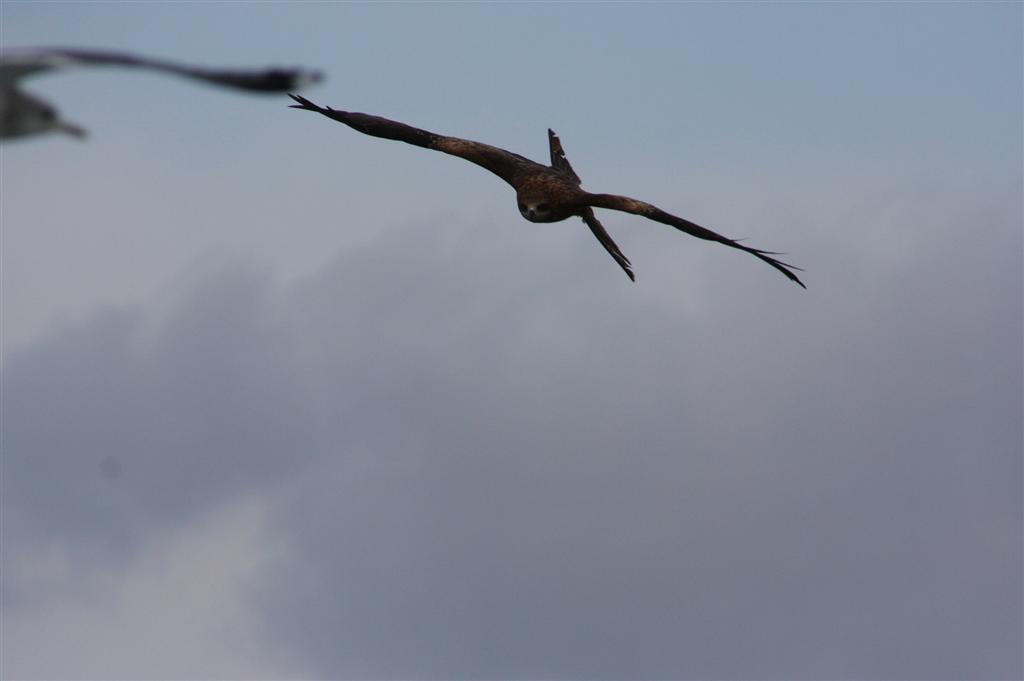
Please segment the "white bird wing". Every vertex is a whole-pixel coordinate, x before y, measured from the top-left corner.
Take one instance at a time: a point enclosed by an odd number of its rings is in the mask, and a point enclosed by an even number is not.
[[[287,92],[322,79],[319,71],[296,68],[271,67],[262,69],[218,69],[188,65],[124,53],[96,50],[53,48],[26,48],[0,52],[0,85],[11,88],[20,79],[49,70],[77,66],[115,66],[151,69],[217,85],[253,92]]]
[[[34,74],[75,64],[74,60],[67,57],[56,51],[36,50],[5,50],[0,53],[0,87],[13,88],[19,80]]]

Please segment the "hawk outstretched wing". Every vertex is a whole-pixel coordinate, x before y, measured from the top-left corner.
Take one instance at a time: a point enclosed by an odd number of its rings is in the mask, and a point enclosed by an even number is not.
[[[642,216],[655,221],[672,226],[686,233],[699,238],[720,243],[752,254],[781,272],[788,278],[804,288],[806,287],[793,270],[801,271],[801,269],[778,260],[772,256],[780,254],[749,247],[687,220],[668,213],[648,203],[622,196],[607,194],[589,194],[587,201],[590,206],[617,210]]]
[[[298,103],[290,107],[319,113],[367,135],[398,141],[460,157],[490,171],[514,187],[518,179],[531,174],[544,167],[527,158],[500,148],[466,139],[441,135],[382,117],[321,107],[303,97],[293,94],[289,95]]]

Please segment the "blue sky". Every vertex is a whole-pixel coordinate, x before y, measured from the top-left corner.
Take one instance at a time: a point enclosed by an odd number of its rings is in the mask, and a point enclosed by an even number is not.
[[[736,3],[650,4],[2,3],[1,46],[96,46],[209,65],[320,67],[327,80],[304,93],[314,101],[494,144],[544,161],[547,127],[556,129],[586,189],[628,194],[758,247],[782,251],[806,272],[804,292],[753,258],[623,213],[600,216],[638,273],[632,285],[578,220],[542,226],[522,221],[507,185],[464,161],[364,135],[326,119],[287,108],[287,98],[239,96],[148,73],[93,68],[38,77],[25,84],[91,133],[85,142],[54,135],[0,146],[3,333],[3,676],[13,678],[1017,678],[1021,677],[1022,11],[1018,3]]]
[[[546,154],[544,129],[556,128],[591,189],[630,192],[727,232],[753,238],[745,223],[703,209],[702,198],[733,203],[738,182],[771,210],[835,192],[851,196],[874,182],[905,192],[904,183],[954,184],[970,191],[1000,191],[1000,181],[1019,176],[1020,125],[1019,32],[1013,4],[913,4],[651,5],[395,5],[237,3],[44,5],[4,3],[4,46],[66,44],[139,50],[155,55],[228,64],[304,63],[324,68],[330,79],[310,95],[325,103],[394,117],[431,129],[488,141],[542,160]],[[362,181],[358,192],[366,200],[346,209],[372,213],[383,201],[398,222],[459,201],[509,218],[507,189],[457,162],[331,130],[267,100],[246,102],[146,74],[94,71],[37,78],[29,87],[57,99],[68,117],[87,126],[103,144],[68,145],[61,139],[5,147],[8,187],[21,180],[40,186],[44,176],[93,194],[110,191],[131,177],[150,187],[180,187],[182,192],[153,209],[166,214],[184,209],[186,227],[169,239],[130,222],[108,226],[121,248],[172,241],[155,254],[147,247],[111,271],[93,230],[70,235],[74,255],[95,254],[97,265],[69,284],[83,293],[125,268],[98,296],[150,290],[182,268],[198,250],[247,248],[291,271],[308,271],[325,252],[318,239],[338,238],[334,227],[300,239],[273,225],[262,231],[250,213],[238,219],[237,200],[218,202],[226,225],[211,231],[182,202],[209,209],[195,192],[264,195],[278,206],[308,201],[307,188],[355,179],[351,169],[374,168],[373,182]],[[11,258],[7,286],[23,286],[31,307],[7,298],[8,339],[18,339],[45,320],[48,274],[34,260],[55,255],[42,234],[32,234],[31,265]],[[102,158],[122,176],[104,175],[90,187],[72,161],[95,168]],[[74,314],[85,308],[64,298],[53,305]],[[9,231],[5,237],[14,249],[22,235]],[[327,143],[324,153],[311,154],[311,145]],[[632,231],[654,238],[647,225]],[[79,268],[59,266],[67,277]],[[254,205],[252,214],[274,209]],[[403,199],[393,201],[392,183]]]

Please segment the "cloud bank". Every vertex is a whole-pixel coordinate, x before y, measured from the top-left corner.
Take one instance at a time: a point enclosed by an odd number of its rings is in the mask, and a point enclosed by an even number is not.
[[[583,230],[573,238],[452,221],[392,228],[376,240],[346,250],[310,276],[281,282],[268,267],[217,258],[193,269],[167,296],[144,305],[100,310],[9,354],[3,367],[4,676],[424,678],[1012,678],[1021,674],[1021,245],[1018,189],[955,203],[938,190],[873,207],[841,201],[828,231],[796,218],[798,261],[808,267],[808,293],[798,290],[753,259],[665,232],[621,244],[639,266],[640,283],[630,286]]]

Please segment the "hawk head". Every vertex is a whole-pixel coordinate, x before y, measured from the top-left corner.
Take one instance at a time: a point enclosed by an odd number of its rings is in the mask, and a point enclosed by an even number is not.
[[[551,214],[550,205],[544,200],[540,199],[536,200],[520,199],[518,202],[518,207],[520,212],[525,219],[532,222],[547,222],[551,221]]]

